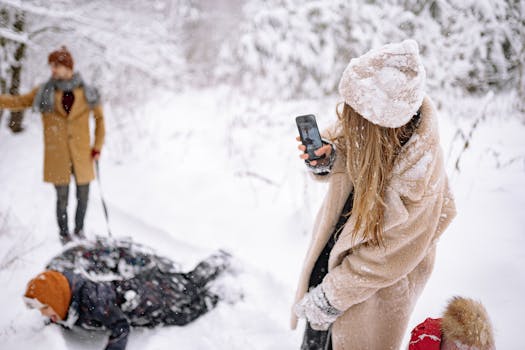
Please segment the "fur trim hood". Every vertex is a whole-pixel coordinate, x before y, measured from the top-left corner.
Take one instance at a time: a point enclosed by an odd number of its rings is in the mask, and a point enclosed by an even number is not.
[[[462,344],[470,347],[470,349],[489,350],[494,350],[495,348],[492,326],[486,310],[481,303],[469,298],[454,297],[449,303],[444,313],[442,321],[442,330],[445,338]]]

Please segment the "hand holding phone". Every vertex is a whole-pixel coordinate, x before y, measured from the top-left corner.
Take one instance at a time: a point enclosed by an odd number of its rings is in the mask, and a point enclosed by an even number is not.
[[[305,154],[301,155],[301,158],[311,162],[325,157],[326,150],[320,150],[323,146],[323,144],[316,121],[314,115],[304,115],[296,117],[296,122],[300,136],[298,140],[303,143],[299,147]],[[311,164],[315,166],[312,162]]]
[[[321,157],[321,159],[317,160],[308,160],[309,158],[308,153],[303,153],[306,152],[306,147],[301,143],[297,148],[303,152],[299,157],[303,160],[308,161],[309,164],[314,167],[328,160],[333,150],[332,145],[328,144],[324,144],[322,147],[315,151],[315,154]],[[297,141],[301,142],[301,139],[298,135],[296,138]]]

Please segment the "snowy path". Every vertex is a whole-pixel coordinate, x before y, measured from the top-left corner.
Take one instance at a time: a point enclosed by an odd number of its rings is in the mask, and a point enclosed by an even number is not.
[[[288,330],[288,311],[291,300],[290,287],[268,272],[273,267],[259,268],[249,257],[263,256],[266,239],[249,237],[236,239],[250,224],[242,219],[235,225],[228,211],[245,207],[244,198],[226,197],[236,190],[230,175],[224,173],[220,164],[209,161],[199,170],[198,165],[205,149],[194,148],[194,152],[174,155],[169,152],[177,152],[168,141],[156,149],[157,155],[145,157],[142,161],[125,164],[102,159],[101,167],[104,191],[109,207],[111,229],[114,236],[131,236],[136,241],[156,249],[159,253],[181,263],[184,269],[189,269],[199,260],[218,248],[225,248],[233,252],[245,269],[232,283],[237,283],[245,295],[244,301],[235,305],[221,304],[216,309],[186,327],[169,327],[152,330],[133,329],[128,349],[166,349],[175,347],[179,349],[280,349],[293,348],[298,341],[298,334],[293,335]],[[0,307],[4,310],[0,326],[0,348],[31,349],[37,344],[39,348],[67,349],[101,349],[105,338],[101,335],[71,334],[53,326],[42,327],[42,317],[25,309],[21,297],[27,281],[42,269],[50,258],[59,252],[54,215],[54,188],[41,182],[41,126],[37,120],[28,122],[28,129],[24,134],[13,136],[2,130],[0,134],[0,176],[3,193],[0,199],[0,257],[3,263],[16,255],[24,254],[0,272],[0,283],[3,287]],[[93,182],[90,191],[90,200],[86,223],[87,236],[106,235],[106,230],[97,183]],[[200,142],[222,142],[222,136],[213,141],[209,133],[222,134],[209,129],[200,130],[197,125],[191,132],[196,133],[184,147],[191,147]],[[257,246],[258,253],[249,252],[237,253],[248,241]],[[74,194],[70,192],[70,219],[74,205]],[[173,159],[177,159],[181,166],[173,165]],[[257,214],[253,211],[248,215],[253,219]],[[180,140],[176,139],[175,144],[180,147]]]

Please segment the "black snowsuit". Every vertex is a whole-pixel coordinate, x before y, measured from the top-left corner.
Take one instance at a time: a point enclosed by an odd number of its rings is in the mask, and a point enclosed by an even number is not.
[[[220,297],[209,290],[210,284],[219,274],[228,268],[230,255],[228,253],[220,252],[199,263],[193,270],[187,273],[174,272],[175,264],[167,265],[168,260],[163,258],[163,264],[159,263],[157,256],[144,254],[137,262],[137,253],[133,251],[134,264],[148,262],[148,264],[141,267],[133,277],[104,282],[92,280],[93,275],[84,270],[82,274],[72,272],[64,262],[71,262],[72,257],[81,253],[91,259],[89,267],[106,271],[109,266],[113,266],[124,257],[121,249],[117,255],[113,254],[118,250],[115,246],[107,247],[101,254],[100,245],[96,249],[90,248],[74,247],[74,253],[67,251],[52,261],[47,267],[59,271],[65,275],[69,282],[73,294],[67,317],[61,324],[68,326],[75,325],[89,330],[98,329],[108,329],[110,335],[106,350],[120,350],[125,349],[131,326],[154,327],[158,325],[185,325],[215,307]],[[118,260],[105,259],[105,264],[99,263],[105,253]]]

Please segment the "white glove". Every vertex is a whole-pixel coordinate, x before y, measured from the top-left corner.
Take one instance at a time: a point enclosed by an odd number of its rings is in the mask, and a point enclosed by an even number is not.
[[[321,159],[317,160],[317,164],[314,166],[311,165],[309,161],[305,161],[306,165],[310,171],[316,174],[326,174],[330,173],[334,163],[335,163],[336,153],[335,147],[332,143],[328,141],[323,139],[323,146],[327,145],[331,145],[331,151],[329,155]]]
[[[327,330],[330,326],[342,313],[331,305],[327,299],[321,285],[318,285],[305,295],[294,307],[295,314],[300,318],[305,318],[314,330]]]

